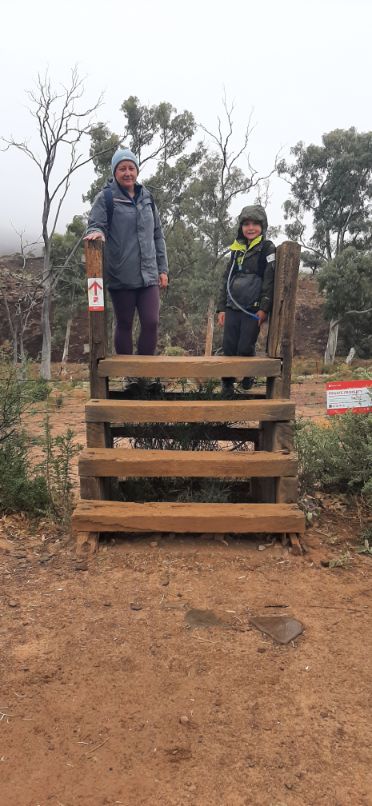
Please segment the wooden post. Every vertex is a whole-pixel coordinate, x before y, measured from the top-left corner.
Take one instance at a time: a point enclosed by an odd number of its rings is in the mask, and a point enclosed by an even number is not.
[[[105,304],[103,301],[103,309],[89,309],[89,352],[90,388],[90,393],[92,398],[107,398],[108,394],[108,383],[106,378],[102,378],[98,376],[98,361],[106,357],[107,351],[107,341]],[[92,241],[85,241],[85,254],[86,272],[88,280],[88,289],[95,280],[103,289],[103,244],[101,240],[94,240]]]
[[[294,340],[295,308],[298,276],[301,248],[299,244],[287,240],[277,248],[273,309],[270,319],[267,350],[269,357],[282,358],[282,376],[277,378],[268,378],[267,396],[271,398],[290,398],[291,372]]]
[[[88,290],[96,280],[100,288],[100,294],[96,288],[97,310],[90,306],[88,315],[89,327],[89,358],[90,394],[93,399],[108,399],[108,378],[98,376],[98,360],[105,358],[107,354],[107,334],[105,300],[103,290],[103,242],[100,240],[84,241],[86,270]],[[109,423],[87,423],[87,447],[113,447]],[[110,479],[101,480],[90,478],[81,479],[81,498],[88,499],[102,499],[109,497]]]
[[[211,356],[212,354],[213,341],[215,308],[214,299],[210,298],[209,302],[207,318],[207,326],[205,348],[204,356]]]

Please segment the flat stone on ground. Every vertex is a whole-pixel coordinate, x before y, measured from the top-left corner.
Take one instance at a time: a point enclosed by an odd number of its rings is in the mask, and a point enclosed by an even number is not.
[[[252,617],[249,622],[263,633],[268,635],[281,644],[287,644],[303,633],[303,625],[295,618],[285,615],[272,616],[262,616]]]

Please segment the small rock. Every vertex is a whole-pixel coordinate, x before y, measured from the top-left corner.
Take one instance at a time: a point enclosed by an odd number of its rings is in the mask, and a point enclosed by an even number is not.
[[[182,715],[179,719],[180,724],[185,725],[189,723],[190,722],[189,718],[185,715]]]
[[[163,586],[168,586],[170,581],[169,576],[166,574],[164,574],[160,579],[160,584]]]
[[[156,541],[152,541],[151,543],[150,541],[150,546],[154,548],[158,546],[158,542]]]
[[[262,654],[266,652],[266,648],[264,647],[258,647],[257,650],[257,652]]]
[[[266,550],[267,546],[262,544],[261,543],[258,547],[258,551],[261,551]]]
[[[320,563],[321,566],[325,568],[329,568],[329,565],[330,561],[328,560],[321,560]]]
[[[112,606],[111,602],[107,601],[108,602],[104,602],[103,605],[103,606],[107,607],[111,607]]]
[[[75,565],[74,568],[75,571],[88,571],[88,565],[86,562],[82,562]]]
[[[293,788],[293,784],[291,783],[286,782],[285,785],[285,786],[288,790],[292,790]]]
[[[138,603],[134,602],[131,602],[130,605],[131,610],[135,611],[139,611],[142,610],[142,605]]]
[[[11,599],[8,603],[8,606],[12,608],[14,608],[18,607],[18,603],[12,600]]]

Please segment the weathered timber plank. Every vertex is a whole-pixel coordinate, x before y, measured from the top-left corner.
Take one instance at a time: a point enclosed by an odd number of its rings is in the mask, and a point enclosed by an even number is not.
[[[179,422],[237,422],[290,420],[294,418],[295,410],[294,404],[289,401],[283,400],[239,401],[145,401],[89,400],[85,407],[86,421],[91,422],[123,423],[128,422],[144,423]]]
[[[299,269],[301,248],[299,244],[290,241],[286,241],[278,247],[277,251],[275,277],[273,308],[270,318],[267,351],[269,356],[281,358],[283,363],[281,378],[275,378],[269,372],[268,389],[268,396],[272,398],[279,398],[290,397],[291,372],[294,338],[295,310],[298,274]]]
[[[289,454],[262,452],[250,452],[234,453],[223,451],[184,451],[128,449],[117,448],[113,449],[99,449],[85,450],[79,457],[79,477],[200,477],[223,478],[248,478],[254,476],[268,476],[273,477],[294,476],[297,471],[296,457]]]
[[[276,503],[297,503],[298,497],[298,479],[296,475],[287,474],[287,478],[276,478]]]
[[[87,447],[91,448],[98,447],[104,448],[112,446],[112,439],[109,426],[105,421],[101,422],[86,422],[86,435]]]
[[[125,376],[171,378],[217,378],[234,376],[275,377],[281,374],[281,359],[265,357],[189,356],[125,356],[121,355],[108,357],[98,363],[98,373],[100,377],[120,377]]]
[[[219,504],[147,503],[143,504],[94,501],[79,501],[73,515],[73,527],[75,531],[120,532],[152,532],[156,531],[182,533],[257,533],[261,532],[276,533],[286,532],[301,533],[304,529],[304,516],[297,506],[286,504]]]
[[[107,349],[106,313],[104,309],[103,311],[88,311],[89,329],[89,360],[90,388],[92,397],[99,397],[106,398],[108,389],[107,380],[98,375],[98,361],[106,356]],[[103,245],[102,241],[84,241],[85,261],[86,274],[89,283],[90,279],[94,278],[103,283]]]

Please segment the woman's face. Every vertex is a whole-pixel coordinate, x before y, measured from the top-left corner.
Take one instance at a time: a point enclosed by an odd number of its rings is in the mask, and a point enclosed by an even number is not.
[[[242,225],[242,231],[245,238],[249,241],[251,241],[258,237],[262,232],[262,228],[260,224],[254,221],[250,220],[245,220]]]
[[[137,167],[132,161],[124,160],[119,162],[115,170],[115,177],[120,186],[128,191],[133,190],[138,174]]]

